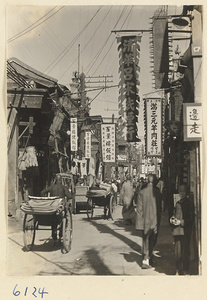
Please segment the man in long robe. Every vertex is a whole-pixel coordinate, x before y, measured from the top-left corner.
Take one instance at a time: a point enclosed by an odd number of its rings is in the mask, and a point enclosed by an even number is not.
[[[124,221],[125,219],[125,224],[128,225],[132,224],[135,218],[135,212],[133,202],[134,191],[133,190],[133,186],[131,182],[131,178],[130,175],[127,175],[126,180],[123,184],[121,189],[120,196],[121,203],[123,203],[122,214]]]
[[[148,185],[139,192],[137,199],[137,205],[136,226],[135,224],[136,229],[142,231],[143,241],[142,252],[143,258],[142,265],[142,269],[151,268],[150,261],[157,239],[158,228],[159,226],[161,214],[160,213],[160,207],[161,195],[159,189],[154,186],[155,176],[150,174],[148,177]]]

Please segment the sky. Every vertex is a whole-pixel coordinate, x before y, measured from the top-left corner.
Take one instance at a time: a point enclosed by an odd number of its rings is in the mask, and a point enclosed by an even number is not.
[[[119,81],[119,59],[117,47],[117,37],[121,33],[112,33],[112,30],[147,30],[151,28],[150,19],[156,10],[165,7],[157,6],[117,6],[37,6],[11,6],[7,6],[6,17],[6,38],[7,42],[6,53],[7,58],[15,57],[32,67],[44,73],[57,79],[59,83],[65,85],[69,88],[73,72],[78,70],[78,44],[80,48],[79,70],[87,76],[104,76],[108,75],[113,77],[107,80],[114,80],[108,83],[109,86],[113,85],[117,86]],[[104,117],[111,117],[113,113],[118,118],[118,87],[113,87],[103,91],[98,95],[100,91],[88,92],[87,96],[92,100],[90,115],[101,115]],[[140,96],[142,100],[143,95],[152,91],[152,73],[150,73],[150,52],[149,42],[150,32],[142,33],[140,60]],[[168,6],[168,14],[178,14],[182,11],[182,6]],[[141,110],[139,122],[143,127],[143,114]],[[93,87],[97,84],[89,84]],[[141,109],[144,108],[141,101]],[[101,79],[93,79],[96,81]]]

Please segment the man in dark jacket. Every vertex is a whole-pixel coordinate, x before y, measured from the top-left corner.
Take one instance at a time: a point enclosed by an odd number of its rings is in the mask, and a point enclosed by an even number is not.
[[[68,199],[72,198],[72,196],[68,190],[67,187],[62,184],[61,176],[58,174],[56,174],[55,183],[53,184],[41,191],[41,196],[45,196],[46,193],[50,193],[50,196],[57,196],[61,198],[63,198],[67,197]]]
[[[53,184],[41,191],[41,196],[44,197],[49,192],[51,197],[56,196],[57,196],[64,199],[66,197],[69,199],[73,198],[72,197],[71,193],[68,190],[66,186],[62,185],[62,183],[61,176],[58,174],[56,174],[55,183]],[[53,220],[52,227],[52,237],[55,243],[55,246],[57,243],[57,225],[58,221],[56,215]],[[59,236],[59,238],[61,241],[62,233],[60,229]]]
[[[184,275],[188,274],[190,261],[190,242],[192,230],[194,219],[194,204],[192,199],[188,197],[187,192],[187,186],[183,183],[179,188],[180,199],[175,205],[173,216],[169,219],[173,227],[172,233],[174,237],[175,247],[176,271],[176,275]]]
[[[137,203],[136,230],[142,230],[143,236],[143,241],[142,252],[143,256],[142,267],[144,269],[151,268],[150,261],[157,239],[158,230],[161,216],[160,210],[161,208],[161,195],[159,189],[155,187],[155,176],[149,173],[148,180],[148,185],[139,192],[137,199]]]

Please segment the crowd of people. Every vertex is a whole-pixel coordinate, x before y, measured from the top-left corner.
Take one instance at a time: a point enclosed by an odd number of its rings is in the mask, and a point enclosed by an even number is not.
[[[123,205],[122,214],[126,225],[134,224],[136,229],[141,232],[142,240],[142,254],[143,258],[142,263],[142,268],[147,269],[153,267],[153,260],[154,248],[156,244],[161,220],[161,212],[166,209],[163,193],[163,182],[161,177],[158,181],[154,174],[149,174],[146,182],[142,177],[137,183],[136,187],[133,186],[130,175],[126,175],[126,180],[124,181],[120,190],[120,195],[119,202]],[[176,275],[185,275],[189,273],[190,255],[190,242],[194,218],[194,212],[193,201],[188,195],[188,189],[186,184],[181,184],[178,189],[179,197],[178,201],[173,204],[173,209],[169,209],[169,222],[172,228],[172,233],[174,237],[176,268]]]
[[[166,209],[166,207],[163,195],[163,181],[161,177],[158,181],[154,174],[149,174],[146,181],[142,178],[140,178],[135,186],[130,175],[126,175],[124,182],[120,183],[120,182],[106,180],[106,183],[111,185],[111,191],[114,195],[118,204],[122,205],[122,215],[126,226],[127,225],[134,225],[137,231],[141,232],[142,240],[142,254],[143,258],[142,263],[142,268],[147,269],[153,267],[153,260],[154,248],[156,244],[161,220],[161,212]],[[179,194],[179,197],[177,202],[173,204],[173,209],[169,210],[169,223],[172,228],[172,233],[174,237],[175,252],[176,270],[176,275],[183,275],[188,274],[190,261],[190,241],[194,219],[194,211],[193,202],[188,195],[187,185],[181,184],[178,190]],[[58,196],[62,198],[66,197],[69,199],[73,198],[71,193],[61,182],[61,178],[57,175],[54,183],[50,186],[41,192],[41,196],[45,196],[49,192],[51,196]],[[52,225],[52,236],[55,242],[57,241],[57,225],[55,221]],[[100,184],[99,179],[94,182],[93,188],[99,188]],[[117,192],[119,196],[117,199]]]

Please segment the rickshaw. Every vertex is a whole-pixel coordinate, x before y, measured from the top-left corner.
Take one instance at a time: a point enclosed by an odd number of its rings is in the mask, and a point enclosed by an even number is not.
[[[106,219],[107,215],[107,210],[108,212],[108,219],[109,217],[113,220],[114,219],[114,215],[116,204],[116,200],[113,193],[110,188],[110,186],[105,184],[103,187],[103,185],[96,189],[89,189],[86,194],[87,199],[88,197],[87,204],[87,215],[89,220],[91,220],[94,214],[94,211],[96,207],[101,207],[101,205],[104,209],[104,216]]]
[[[52,222],[54,222],[54,217],[57,227],[57,231],[62,230],[62,239],[63,237],[61,252],[64,254],[69,252],[71,248],[72,236],[72,216],[68,201],[64,199],[57,197],[37,197],[29,196],[28,202],[21,205],[21,210],[25,213],[23,225],[24,246],[26,251],[31,251],[34,244],[36,232],[38,230],[51,230]],[[47,226],[50,226],[50,229],[46,229]],[[45,228],[40,228],[41,225]]]
[[[76,208],[75,191],[75,186],[72,173],[70,172],[64,173],[58,173],[57,176],[58,174],[61,178],[62,184],[67,187],[72,196],[72,197],[69,201],[69,205],[71,208],[71,212],[73,213],[75,212],[77,208]]]

